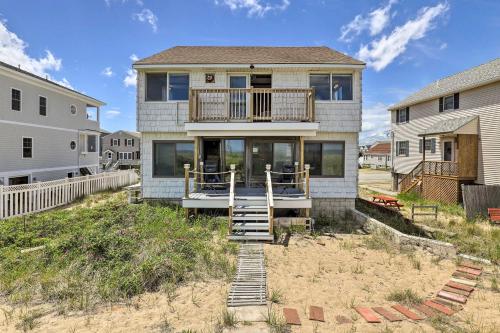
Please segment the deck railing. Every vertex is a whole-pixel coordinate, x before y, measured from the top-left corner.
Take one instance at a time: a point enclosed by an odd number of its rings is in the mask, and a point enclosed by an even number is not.
[[[29,214],[47,210],[70,203],[76,199],[96,192],[123,187],[137,183],[139,178],[136,172],[132,170],[126,170],[124,171],[107,172],[93,175],[27,184],[7,186],[0,186],[0,219]]]
[[[310,122],[314,121],[314,88],[241,88],[195,89],[190,89],[189,106],[189,118],[190,122],[240,122],[285,121]]]
[[[234,205],[235,193],[235,169],[236,165],[231,163],[230,168],[230,180],[229,201],[228,207],[229,227],[229,233],[233,232],[232,231],[232,222]]]
[[[269,234],[273,234],[274,214],[274,202],[273,187],[271,173],[271,165],[267,163],[266,168],[266,197],[267,201],[268,217],[269,230]]]
[[[454,162],[446,161],[425,161],[423,167],[423,173],[427,175],[443,176],[450,177],[459,177],[459,170],[458,163]]]

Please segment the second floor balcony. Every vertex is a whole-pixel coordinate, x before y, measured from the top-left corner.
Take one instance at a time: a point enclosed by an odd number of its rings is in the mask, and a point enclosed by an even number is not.
[[[212,89],[190,89],[189,104],[189,118],[190,122],[314,122],[314,109],[315,105],[314,96],[314,88],[216,88]]]

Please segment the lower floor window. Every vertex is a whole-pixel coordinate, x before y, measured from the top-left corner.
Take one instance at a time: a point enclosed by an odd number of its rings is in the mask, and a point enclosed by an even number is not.
[[[131,152],[120,152],[119,155],[119,159],[124,160],[132,160],[133,158],[133,153]]]
[[[189,163],[193,168],[194,158],[194,142],[177,142],[155,141],[153,144],[153,176],[162,177],[180,177],[184,176],[184,164]]]
[[[396,155],[399,156],[409,156],[409,141],[396,141]]]
[[[309,142],[304,144],[304,157],[305,163],[310,165],[310,174],[317,176],[340,177],[344,177],[345,167],[345,142],[340,142]]]
[[[25,158],[32,158],[33,154],[33,139],[24,137],[23,139],[22,152],[22,157]]]

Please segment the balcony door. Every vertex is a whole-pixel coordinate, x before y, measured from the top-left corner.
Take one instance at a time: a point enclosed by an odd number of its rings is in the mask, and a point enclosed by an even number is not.
[[[453,162],[454,160],[454,147],[453,140],[445,140],[447,141],[443,141],[443,161],[449,161]]]
[[[253,94],[253,119],[256,121],[268,121],[272,120],[271,107],[272,101],[272,97],[271,93],[264,90],[262,90]],[[272,88],[272,74],[252,74],[250,80],[250,84],[253,88],[262,89],[268,89]]]
[[[247,89],[247,85],[248,77],[245,75],[229,75],[229,88],[232,89],[229,95],[230,99],[229,104],[229,115],[231,120],[245,120],[247,117],[247,92],[243,89]]]

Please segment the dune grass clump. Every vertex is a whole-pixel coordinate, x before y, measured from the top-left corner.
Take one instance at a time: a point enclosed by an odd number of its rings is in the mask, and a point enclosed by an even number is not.
[[[184,220],[182,211],[177,208],[146,204],[138,205],[127,205],[124,193],[109,195],[109,199],[89,207],[84,204],[68,209],[60,209],[31,216],[24,221],[22,217],[3,221],[0,225],[0,291],[12,303],[27,303],[41,301],[63,304],[70,309],[85,310],[100,302],[122,301],[144,292],[159,291],[186,281],[206,277],[230,278],[235,270],[231,257],[237,250],[234,244],[228,243],[223,236],[227,233],[227,224],[222,220],[204,217],[188,222]],[[40,249],[32,251],[21,251],[35,247]]]
[[[406,289],[402,290],[396,290],[390,293],[386,298],[389,301],[395,302],[407,305],[412,305],[421,303],[423,301],[422,297],[418,296],[415,292],[410,289]]]

